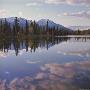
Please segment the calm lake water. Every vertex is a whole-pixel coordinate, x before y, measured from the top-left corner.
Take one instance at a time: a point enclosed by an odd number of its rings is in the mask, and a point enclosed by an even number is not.
[[[50,37],[52,38],[46,37],[29,37],[24,39],[20,38],[10,38],[0,39],[0,90],[90,90],[90,37],[73,37],[69,36],[71,37]]]

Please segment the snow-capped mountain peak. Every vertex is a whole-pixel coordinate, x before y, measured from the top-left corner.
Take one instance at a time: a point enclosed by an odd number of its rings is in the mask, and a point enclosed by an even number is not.
[[[47,19],[42,19],[36,22],[39,26],[46,26],[47,24],[47,20],[48,22],[48,27],[53,28],[53,27],[57,28],[57,27],[62,30],[71,30],[67,28],[62,25],[56,23],[51,20]],[[32,20],[29,20],[25,19],[26,18],[17,17],[18,23],[20,23],[18,24],[22,27],[25,27],[26,23],[26,20],[27,20],[28,24],[30,24]],[[15,19],[16,17],[8,17],[7,19],[6,17],[7,22],[9,22],[11,26],[13,26],[15,22]],[[5,19],[5,18],[0,18],[0,21],[1,19],[4,23]]]
[[[48,26],[52,28],[54,27],[57,28],[57,27],[60,28],[65,27],[59,24],[57,24],[51,20],[47,19],[42,19],[37,22],[39,26],[46,26],[47,24],[47,20],[48,22]]]
[[[26,20],[29,22],[27,23],[31,23],[31,20],[27,20],[27,19],[19,17],[17,17],[17,20],[20,26],[24,27],[26,22]],[[9,22],[11,26],[14,25],[15,21],[15,19],[16,17],[9,17],[5,19],[8,21],[6,22]],[[0,21],[1,19],[4,23],[5,18],[1,18]]]

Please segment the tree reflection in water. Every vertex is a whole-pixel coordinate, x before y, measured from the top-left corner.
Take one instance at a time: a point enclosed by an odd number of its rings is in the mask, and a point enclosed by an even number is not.
[[[86,89],[84,90],[89,90],[90,86],[90,61],[81,61],[83,62],[73,63],[66,63],[62,65],[60,64],[45,64],[41,66],[40,67],[40,72],[37,73],[34,77],[26,76],[22,78],[18,77],[19,78],[15,78],[8,83],[6,83],[6,80],[0,80],[0,90],[81,90]],[[15,50],[16,57],[18,55],[19,51],[20,50],[25,49],[27,53],[30,49],[31,52],[35,52],[38,47],[42,48],[46,48],[47,50],[51,47],[55,45],[68,40],[72,38],[68,37],[44,37],[36,36],[18,37],[12,37],[14,38],[9,37],[5,36],[7,37],[0,38],[0,51],[2,51],[6,53],[8,53],[9,50]],[[77,41],[82,39],[82,41],[86,42],[89,38],[77,38],[79,37],[73,39],[77,40]]]
[[[31,52],[34,51],[35,52],[38,47],[42,48],[46,48],[48,51],[48,48],[63,41],[66,41],[71,38],[65,37],[63,38],[59,37],[61,38],[55,37],[43,37],[35,36],[23,37],[25,38],[21,37],[12,37],[14,38],[8,37],[7,36],[0,39],[0,51],[7,52],[9,51],[7,50],[15,50],[16,55],[18,55],[19,51],[19,50],[23,49],[27,49],[26,50],[27,53],[29,47]]]

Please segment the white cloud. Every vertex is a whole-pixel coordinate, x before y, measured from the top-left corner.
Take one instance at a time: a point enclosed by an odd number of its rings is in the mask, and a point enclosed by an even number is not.
[[[49,4],[59,4],[63,3],[72,4],[90,4],[90,0],[39,0]]]
[[[88,12],[86,13],[90,15],[90,11],[86,11]]]
[[[67,16],[71,16],[82,17],[89,18],[90,20],[90,11],[79,11],[81,12],[69,13],[65,13],[62,15]]]
[[[40,6],[42,4],[34,2],[32,3],[26,3],[26,6]]]
[[[18,12],[18,16],[21,17],[23,17],[23,12],[19,11],[21,12]]]
[[[69,14],[67,13],[63,13],[64,16],[67,16]]]
[[[8,11],[5,9],[0,9],[0,17],[5,17],[7,15]]]
[[[59,4],[64,2],[64,0],[45,0],[45,3],[52,4]]]

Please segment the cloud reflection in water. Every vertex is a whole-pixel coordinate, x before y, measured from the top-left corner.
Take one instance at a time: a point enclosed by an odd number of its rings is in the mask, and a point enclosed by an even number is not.
[[[27,76],[22,78],[16,78],[9,83],[9,85],[7,85],[10,90],[78,90],[83,88],[86,89],[90,88],[89,84],[90,82],[90,61],[84,61],[80,62],[73,63],[59,64],[46,64],[40,67],[41,69],[42,70],[35,75],[37,76],[31,77]],[[6,84],[6,82],[2,80],[0,80],[0,90],[5,90],[6,86],[5,82]]]

